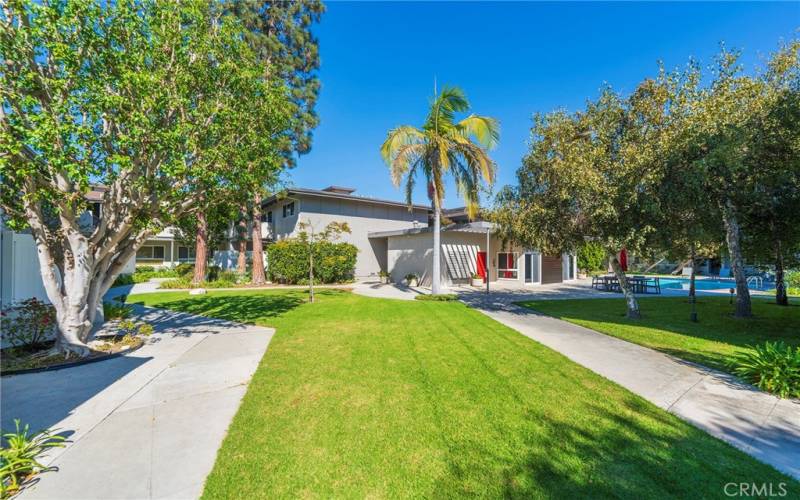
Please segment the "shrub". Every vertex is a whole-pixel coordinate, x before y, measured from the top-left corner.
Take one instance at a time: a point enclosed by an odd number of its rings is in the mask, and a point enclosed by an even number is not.
[[[787,288],[800,289],[800,269],[791,270],[787,271],[784,275],[784,281]]]
[[[605,252],[600,244],[593,242],[586,242],[583,246],[578,249],[577,256],[577,265],[579,269],[588,272],[603,270],[605,259]]]
[[[173,269],[175,276],[180,277],[190,276],[194,271],[194,264],[186,263],[182,263],[178,265]]]
[[[25,345],[40,344],[54,335],[56,324],[56,315],[55,308],[50,304],[41,301],[35,298],[31,298],[20,302],[16,302],[0,312],[0,331],[9,345],[17,347]]]
[[[309,264],[308,247],[305,243],[292,239],[280,241],[267,247],[268,261],[268,276],[270,280],[292,284],[308,284]],[[357,249],[354,245],[347,243],[334,243],[326,241],[321,241],[315,244],[314,265],[314,277],[315,283],[338,283],[352,280],[356,263]]]
[[[161,282],[158,288],[165,289],[177,289],[192,288],[191,278],[186,277],[182,277]]]
[[[415,296],[415,300],[426,301],[454,301],[458,300],[458,294],[421,294]]]
[[[129,317],[132,312],[132,307],[127,305],[123,304],[104,302],[103,307],[104,318],[107,320],[118,319],[125,319]]]
[[[44,430],[31,434],[27,424],[20,430],[20,419],[15,419],[16,432],[3,432],[4,443],[0,451],[0,498],[7,498],[17,492],[23,483],[37,473],[49,469],[37,461],[39,457],[50,448],[64,447],[65,437],[54,434],[49,430]]]
[[[135,271],[137,272],[144,273],[153,272],[156,270],[154,266],[148,265],[142,265],[140,266],[136,266]]]
[[[133,275],[129,274],[119,274],[115,280],[112,285],[113,287],[131,285],[136,284]]]
[[[766,391],[777,395],[782,398],[794,397],[800,399],[800,347],[793,348],[780,341],[773,343],[768,341],[761,345],[753,347],[753,352],[741,353],[729,363],[733,372],[747,381]]]

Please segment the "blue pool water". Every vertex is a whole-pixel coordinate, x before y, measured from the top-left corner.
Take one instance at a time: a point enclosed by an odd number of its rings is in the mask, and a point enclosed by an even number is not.
[[[696,281],[696,290],[715,290],[735,288],[735,281],[732,279],[706,279],[698,278]],[[661,288],[666,289],[678,289],[689,290],[690,279],[686,278],[661,278],[660,281]],[[775,288],[773,283],[764,282],[762,287],[758,287],[756,282],[752,282],[748,287],[753,290],[770,290]]]

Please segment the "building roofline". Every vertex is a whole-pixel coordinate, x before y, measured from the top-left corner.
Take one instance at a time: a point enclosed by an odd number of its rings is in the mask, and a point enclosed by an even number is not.
[[[269,197],[262,202],[262,207],[265,207],[277,201],[293,194],[305,195],[323,198],[329,198],[391,206],[409,208],[407,203],[389,200],[380,199],[328,191],[303,188],[288,188],[285,190]],[[428,206],[414,204],[410,206],[415,210],[424,210],[431,213],[432,208]]]
[[[485,234],[487,231],[494,232],[497,226],[493,223],[484,221],[478,221],[461,224],[451,224],[441,228],[441,232],[464,232]],[[372,232],[368,233],[368,238],[378,238],[413,235],[418,234],[429,233],[433,231],[433,227],[429,226],[397,230]]]

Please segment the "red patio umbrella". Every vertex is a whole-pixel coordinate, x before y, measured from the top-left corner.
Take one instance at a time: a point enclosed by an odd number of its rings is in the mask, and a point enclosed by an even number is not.
[[[623,272],[627,272],[628,268],[627,263],[627,254],[626,249],[623,248],[620,252],[619,258],[619,262]]]

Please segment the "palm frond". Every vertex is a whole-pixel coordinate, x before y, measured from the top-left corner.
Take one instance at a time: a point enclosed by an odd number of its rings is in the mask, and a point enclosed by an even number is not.
[[[393,129],[388,132],[387,137],[380,149],[382,157],[387,164],[390,164],[401,147],[410,144],[419,144],[425,142],[425,136],[424,132],[412,126],[404,125]]]
[[[457,87],[445,86],[439,95],[435,97],[431,103],[431,109],[423,127],[424,130],[431,131],[438,133],[446,133],[454,128],[454,121],[455,113],[468,111],[469,107],[469,103],[463,91]]]
[[[394,154],[389,166],[392,181],[395,186],[399,186],[402,181],[404,175],[425,156],[426,148],[424,144],[406,144],[401,146]]]
[[[496,119],[489,117],[476,115],[472,114],[457,123],[456,128],[465,138],[474,137],[479,144],[486,149],[492,149],[498,144],[500,135],[500,127],[499,123]]]

